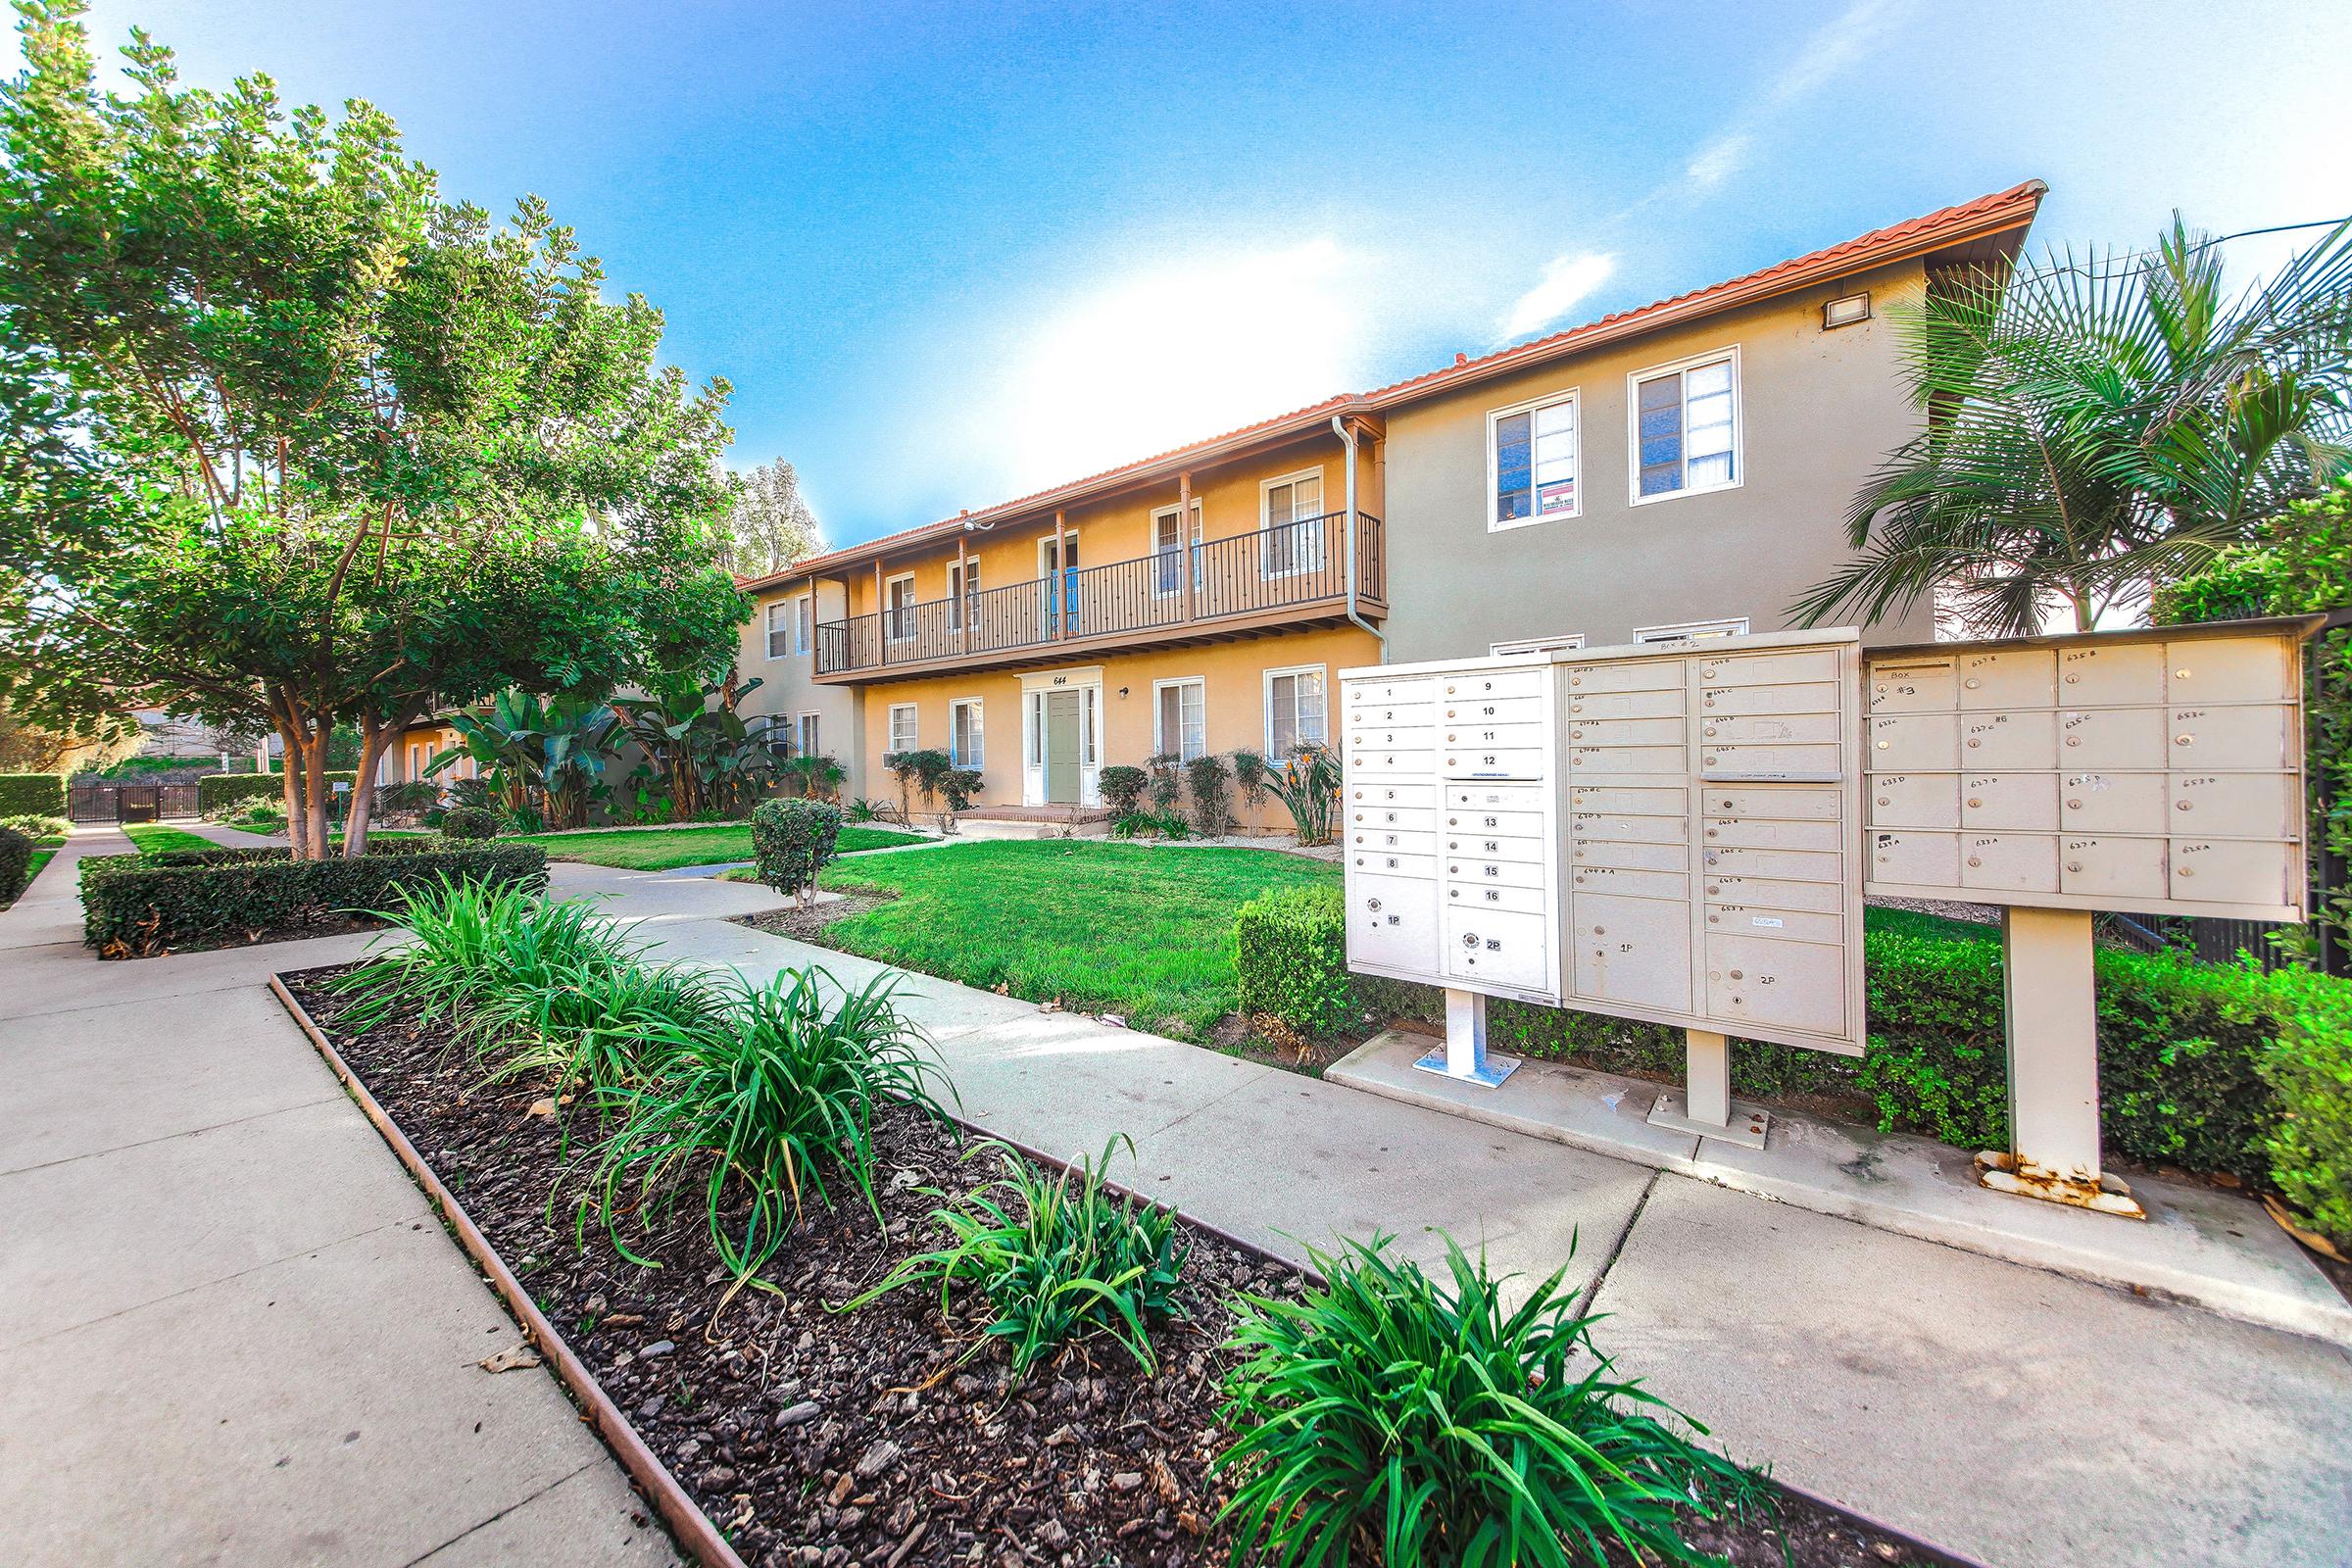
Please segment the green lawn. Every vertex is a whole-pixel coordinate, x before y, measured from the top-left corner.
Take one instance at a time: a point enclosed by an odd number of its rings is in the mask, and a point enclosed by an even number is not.
[[[220,848],[218,844],[186,830],[158,823],[124,823],[122,829],[143,856],[182,850],[211,850]]]
[[[635,869],[664,869],[753,858],[751,828],[748,823],[726,823],[660,830],[518,836],[517,841],[543,845],[551,858]],[[925,842],[923,836],[866,827],[844,826],[837,847],[842,854]]]
[[[1998,926],[1953,919],[1920,911],[1872,906],[1865,908],[1865,928],[1873,932],[1948,940],[1984,941],[1998,940]]]
[[[1236,978],[1226,944],[1237,906],[1263,890],[1340,880],[1340,866],[1293,856],[1236,849],[1163,849],[1071,841],[1003,841],[956,845],[919,855],[888,856],[827,867],[820,884],[834,890],[886,889],[900,895],[891,903],[825,927],[829,944],[899,966],[1035,1001],[1056,1000],[1077,1010],[1119,1013],[1135,1027],[1200,1042],[1236,1004]]]

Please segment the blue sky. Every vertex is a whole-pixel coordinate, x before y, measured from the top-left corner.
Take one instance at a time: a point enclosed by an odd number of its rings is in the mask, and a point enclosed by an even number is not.
[[[107,50],[136,23],[178,50],[190,80],[267,70],[294,100],[373,99],[455,194],[498,208],[535,191],[605,260],[615,287],[643,291],[667,312],[666,355],[693,374],[732,380],[736,466],[791,458],[834,544],[932,519],[1529,335],[1727,276],[2034,175],[2052,183],[2037,241],[2140,243],[2176,205],[2216,232],[2352,213],[2351,5],[1864,0],[1447,6],[1065,6],[501,3],[456,0],[98,0],[90,24]],[[2250,270],[2283,254],[2272,239],[2237,248]]]

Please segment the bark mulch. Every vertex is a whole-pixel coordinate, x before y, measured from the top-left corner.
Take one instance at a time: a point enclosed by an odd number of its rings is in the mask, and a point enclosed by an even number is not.
[[[950,1564],[1188,1564],[1225,1561],[1228,1542],[1213,1520],[1227,1494],[1206,1465],[1227,1441],[1215,1413],[1235,1293],[1296,1294],[1297,1273],[1188,1225],[1181,1314],[1155,1327],[1159,1371],[1149,1376],[1109,1341],[1078,1345],[1017,1386],[985,1328],[986,1305],[910,1287],[853,1313],[834,1310],[908,1253],[937,1244],[924,1186],[961,1192],[997,1173],[991,1155],[959,1163],[964,1134],[902,1111],[878,1128],[880,1228],[858,1196],[808,1211],[803,1229],[762,1273],[777,1288],[729,1293],[699,1209],[679,1215],[654,1238],[623,1233],[662,1266],[648,1270],[618,1255],[594,1216],[574,1228],[586,1116],[568,1126],[531,1110],[545,1084],[482,1085],[480,1068],[438,1031],[393,1026],[357,1038],[336,1027],[330,968],[285,977],[290,988],[660,1457],[748,1563],[763,1568],[919,1568]],[[1693,1541],[1744,1564],[1850,1568],[1936,1561],[1789,1497],[1779,1527],[1693,1525]]]

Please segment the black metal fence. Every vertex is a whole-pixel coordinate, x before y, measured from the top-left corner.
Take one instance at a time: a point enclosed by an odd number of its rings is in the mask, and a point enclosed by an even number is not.
[[[77,823],[139,822],[199,815],[198,787],[195,783],[144,783],[74,779],[68,788],[68,817]]]

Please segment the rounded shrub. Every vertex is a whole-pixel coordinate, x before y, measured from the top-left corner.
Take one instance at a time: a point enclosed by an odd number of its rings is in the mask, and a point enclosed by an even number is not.
[[[443,816],[439,831],[447,838],[466,840],[482,840],[496,837],[499,826],[498,815],[492,810],[484,807],[461,806],[452,808]]]
[[[1101,768],[1098,777],[1098,786],[1102,800],[1116,817],[1132,816],[1139,811],[1141,800],[1150,782],[1149,775],[1141,767],[1114,764]]]
[[[0,827],[0,908],[13,904],[24,892],[29,880],[30,861],[34,847],[33,840],[25,834],[9,827]]]
[[[787,798],[764,802],[756,808],[750,820],[758,879],[779,893],[806,900],[820,869],[834,858],[844,813],[838,804],[820,800]]]

